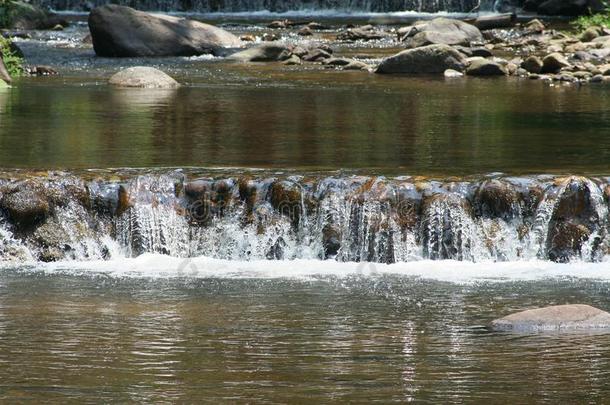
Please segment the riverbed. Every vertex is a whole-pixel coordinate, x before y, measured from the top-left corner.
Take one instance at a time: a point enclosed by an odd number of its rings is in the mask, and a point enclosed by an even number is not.
[[[603,402],[609,393],[610,337],[609,333],[519,334],[492,332],[489,321],[519,310],[554,304],[581,303],[609,309],[610,265],[607,253],[557,264],[538,254],[536,240],[530,256],[475,256],[469,260],[431,260],[418,250],[416,260],[388,264],[320,259],[325,250],[310,241],[319,250],[312,254],[269,260],[265,250],[253,255],[239,238],[239,260],[231,260],[222,232],[244,232],[250,228],[230,218],[208,233],[210,255],[191,257],[181,248],[171,252],[168,242],[192,231],[192,224],[175,218],[180,192],[173,189],[176,176],[211,178],[235,179],[301,182],[307,191],[312,179],[323,185],[357,181],[362,195],[374,184],[407,182],[425,190],[464,191],[460,201],[471,201],[475,186],[460,182],[469,179],[478,187],[490,179],[525,184],[537,180],[550,201],[542,223],[547,224],[562,197],[569,201],[569,185],[583,185],[601,233],[608,228],[608,199],[604,194],[610,169],[610,97],[607,86],[553,84],[514,77],[445,79],[432,77],[381,76],[362,71],[346,72],[317,65],[243,64],[213,57],[140,59],[98,59],[85,40],[87,28],[82,21],[62,32],[32,33],[32,38],[18,41],[31,65],[51,65],[60,76],[21,78],[0,94],[0,164],[5,182],[28,180],[61,184],[65,191],[81,181],[104,178],[96,192],[106,198],[107,190],[131,189],[143,211],[126,217],[118,210],[115,219],[134,223],[126,234],[135,236],[125,243],[98,230],[101,253],[43,264],[35,257],[0,264],[0,401],[109,402],[428,402],[432,403],[513,402]],[[184,85],[173,91],[110,88],[105,81],[120,68],[144,64],[160,67]],[[380,41],[372,44],[336,45],[335,54],[373,61],[396,52],[396,43]],[[269,230],[250,232],[266,247],[273,246],[280,230],[304,247],[304,240],[279,213],[272,213]],[[66,204],[57,223],[79,229],[113,220],[83,203],[87,216],[80,217]],[[441,234],[445,225],[465,226],[470,210],[450,199],[436,230]],[[237,34],[265,31],[258,21],[227,26]],[[12,229],[0,216],[0,243],[12,238]],[[358,213],[363,218],[387,218],[377,206]],[[523,242],[511,216],[511,241]],[[149,246],[138,258],[126,246]],[[271,212],[264,198],[256,203]],[[384,200],[380,191],[370,201]],[[80,204],[81,193],[70,196]],[[240,219],[240,206],[231,206]]]

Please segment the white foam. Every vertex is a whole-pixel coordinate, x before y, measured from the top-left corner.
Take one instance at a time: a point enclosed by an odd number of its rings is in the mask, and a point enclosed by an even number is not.
[[[524,281],[565,278],[578,278],[610,281],[610,261],[595,263],[578,262],[565,264],[543,261],[484,262],[476,263],[447,260],[437,261],[426,260],[402,263],[388,264],[343,262],[299,259],[278,261],[263,260],[253,261],[234,261],[201,257],[186,259],[157,254],[145,254],[136,258],[83,262],[62,262],[45,264],[37,263],[28,267],[33,271],[42,271],[46,273],[88,274],[93,275],[103,274],[111,277],[146,278],[251,278],[274,279],[278,278],[305,279],[324,277],[333,277],[342,278],[355,276],[374,277],[385,275],[392,275],[402,277],[411,277],[463,284],[485,281],[501,282]]]

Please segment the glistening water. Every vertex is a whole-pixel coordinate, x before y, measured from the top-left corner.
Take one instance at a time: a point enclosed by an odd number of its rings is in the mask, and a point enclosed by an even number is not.
[[[393,402],[468,403],[490,401],[497,403],[545,402],[550,403],[603,402],[609,393],[610,335],[601,333],[515,335],[488,331],[484,326],[494,317],[527,307],[578,301],[604,307],[610,306],[608,284],[576,279],[530,282],[458,284],[407,277],[355,273],[351,276],[264,279],[124,277],[94,276],[49,272],[3,270],[0,276],[0,399],[4,402],[24,401],[83,402],[276,402]]]

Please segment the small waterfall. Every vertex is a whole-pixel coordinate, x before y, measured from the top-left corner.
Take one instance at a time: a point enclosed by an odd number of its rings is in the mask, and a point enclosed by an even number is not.
[[[74,174],[62,173],[41,177],[12,173],[0,182],[0,256],[2,260],[89,260],[139,256],[145,253],[155,253],[184,258],[202,256],[232,260],[280,260],[303,259],[390,263],[420,260],[512,261],[537,259],[559,261],[604,261],[610,258],[609,217],[610,178],[600,178],[535,176],[519,178],[511,177],[454,182],[405,177],[393,178],[358,176],[294,176],[288,175],[224,176],[211,173],[206,176],[173,171],[168,173],[125,173],[85,180]]]
[[[429,12],[445,11],[450,12],[469,12],[477,5],[477,1],[467,0],[280,0],[140,0],[118,0],[111,3],[129,6],[140,10],[170,12],[217,13],[254,12],[266,11],[278,13],[291,12],[311,12],[328,11],[352,13],[357,12],[375,12],[380,13],[406,11]],[[40,0],[38,4],[56,10],[86,10],[109,3],[107,0]]]

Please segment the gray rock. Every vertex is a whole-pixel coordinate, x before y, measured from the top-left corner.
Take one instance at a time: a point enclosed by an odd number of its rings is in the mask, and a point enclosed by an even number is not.
[[[241,46],[241,41],[234,35],[217,27],[188,19],[162,15],[154,15],[118,5],[105,5],[95,9],[90,13],[88,21],[94,49],[97,55],[108,57],[139,57],[162,56],[188,56],[206,54],[221,54],[223,48],[232,48]]]
[[[109,84],[119,87],[146,88],[169,89],[176,88],[180,86],[178,82],[165,73],[155,68],[149,67],[132,67],[120,71],[112,76],[109,80]]]
[[[535,56],[530,56],[522,62],[521,65],[522,68],[531,73],[539,73],[542,71],[543,63],[541,59],[539,57]]]
[[[455,70],[451,69],[448,69],[444,71],[444,77],[449,78],[459,78],[464,76],[464,74]]]
[[[457,45],[469,46],[472,42],[480,42],[484,39],[478,28],[473,25],[457,20],[445,18],[437,18],[417,28],[419,32],[407,40],[407,47],[414,48],[434,44]]]
[[[580,35],[579,39],[583,42],[590,42],[604,34],[600,27],[589,27]]]
[[[348,70],[346,71],[353,70],[369,70],[371,67],[367,64],[363,62],[355,60],[351,60],[349,64],[343,66],[342,70]]]
[[[488,59],[482,58],[471,58],[470,63],[466,70],[466,75],[477,76],[497,76],[506,75],[507,73],[504,67],[497,62]]]
[[[317,49],[313,49],[309,50],[307,54],[302,57],[303,60],[309,62],[319,62],[332,57],[331,53],[330,53],[325,50],[315,48]]]
[[[558,53],[553,53],[546,56],[543,60],[543,64],[541,72],[544,73],[555,73],[559,72],[562,68],[570,66],[570,65],[566,58],[562,54]]]
[[[525,29],[530,32],[535,33],[540,33],[544,31],[545,29],[545,25],[538,19],[533,19],[525,24]]]
[[[288,46],[280,43],[262,43],[251,48],[241,51],[229,56],[229,59],[244,62],[260,62],[283,61],[288,59],[292,53]]]
[[[393,56],[384,59],[376,70],[376,73],[398,73],[427,74],[442,73],[448,69],[462,71],[466,68],[467,62],[464,56],[459,52],[447,45],[438,44],[440,45],[431,45],[410,50],[403,51]]]
[[[351,59],[345,58],[341,58],[331,57],[327,59],[326,59],[322,62],[324,65],[337,66],[345,66],[350,64],[353,60]]]
[[[301,65],[302,63],[302,61],[300,57],[296,55],[293,54],[287,59],[282,62],[285,65]]]
[[[346,30],[342,32],[337,35],[337,40],[344,41],[358,41],[356,40],[366,41],[380,39],[385,38],[386,34],[377,31],[371,30],[366,29],[366,27],[362,27],[360,28],[351,28]]]
[[[494,330],[525,332],[593,329],[610,328],[610,314],[606,312],[588,305],[576,304],[571,305],[561,305],[529,310],[517,313],[492,321],[492,327]]]

